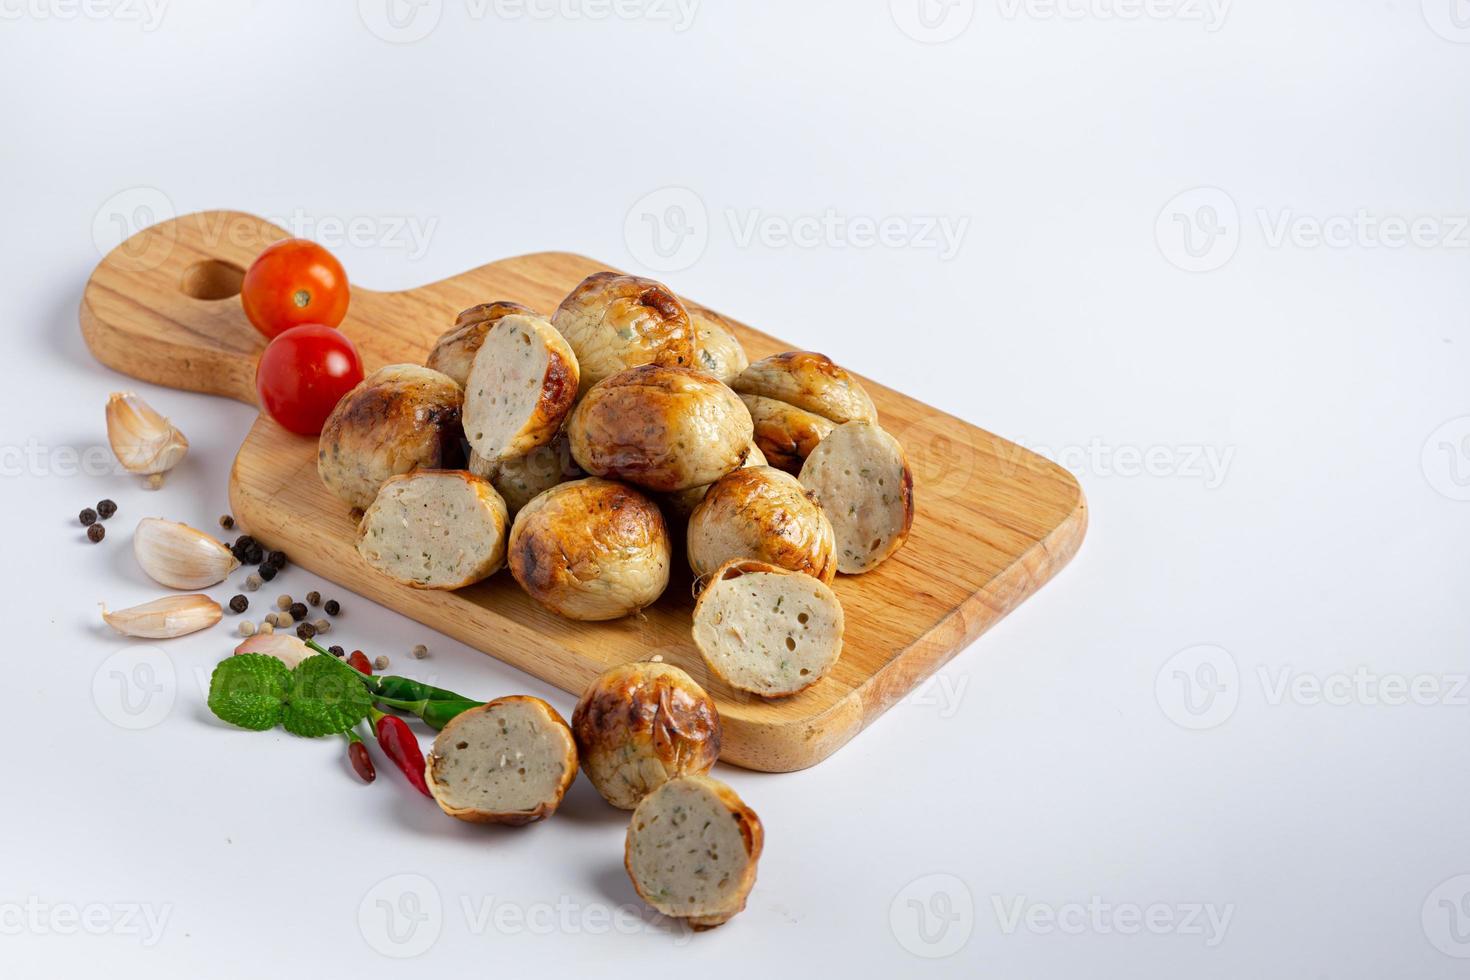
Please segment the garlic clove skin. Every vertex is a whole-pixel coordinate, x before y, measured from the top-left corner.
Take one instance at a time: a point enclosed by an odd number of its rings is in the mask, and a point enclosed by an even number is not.
[[[294,635],[279,633],[259,633],[244,640],[234,651],[235,655],[254,653],[272,656],[281,661],[289,669],[293,669],[305,658],[319,654]]]
[[[122,466],[130,472],[149,477],[147,485],[155,489],[161,485],[163,476],[183,459],[189,448],[188,439],[169,421],[133,392],[117,392],[110,396],[106,409],[107,431],[112,450]]]
[[[144,604],[110,613],[104,603],[102,607],[102,618],[112,628],[127,636],[154,639],[166,639],[190,634],[217,624],[223,615],[220,605],[205,595],[167,596]]]
[[[138,524],[133,541],[135,556],[142,569],[156,582],[175,589],[197,589],[209,587],[222,581],[241,564],[230,550],[212,537],[182,523],[155,518],[145,518]]]

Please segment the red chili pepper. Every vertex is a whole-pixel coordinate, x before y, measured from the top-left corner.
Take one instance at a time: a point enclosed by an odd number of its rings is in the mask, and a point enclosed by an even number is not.
[[[355,773],[366,783],[371,783],[375,780],[376,774],[374,765],[364,743],[354,730],[347,733],[349,740],[349,746],[348,755],[350,764]]]
[[[425,775],[426,763],[417,739],[404,721],[394,716],[383,714],[376,719],[375,732],[380,746],[388,757],[405,775],[413,786],[426,796],[432,797],[427,785]]]
[[[365,655],[361,650],[354,650],[347,659],[348,664],[356,669],[363,674],[368,676],[372,676],[372,667]]]

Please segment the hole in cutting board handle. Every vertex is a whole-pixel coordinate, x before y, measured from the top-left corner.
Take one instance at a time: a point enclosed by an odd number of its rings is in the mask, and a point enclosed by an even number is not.
[[[185,271],[180,284],[181,291],[196,299],[215,301],[231,298],[240,293],[245,272],[240,266],[225,261],[209,259],[197,262],[189,266]]]

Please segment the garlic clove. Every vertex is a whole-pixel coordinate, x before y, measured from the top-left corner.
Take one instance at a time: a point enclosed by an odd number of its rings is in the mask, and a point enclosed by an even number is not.
[[[143,638],[162,639],[186,635],[212,626],[220,621],[222,614],[221,606],[206,595],[194,594],[179,596],[169,596],[116,612],[109,612],[105,604],[102,605],[102,617],[107,624],[124,635]]]
[[[234,650],[234,654],[256,653],[275,657],[283,662],[287,668],[294,669],[304,658],[319,655],[296,636],[282,633],[259,633],[246,639]]]
[[[110,396],[106,410],[108,436],[113,452],[124,468],[131,472],[149,477],[148,486],[155,489],[161,485],[163,476],[185,457],[189,444],[184,435],[163,416],[132,392],[117,392]]]
[[[185,524],[156,518],[145,518],[138,524],[133,541],[135,555],[139,564],[151,578],[163,585],[179,589],[196,589],[209,587],[222,581],[241,564],[228,548],[213,538]]]

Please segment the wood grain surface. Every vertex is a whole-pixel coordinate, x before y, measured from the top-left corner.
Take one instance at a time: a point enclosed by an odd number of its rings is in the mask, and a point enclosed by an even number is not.
[[[556,617],[529,599],[505,570],[479,585],[453,593],[416,591],[383,578],[357,557],[349,511],[317,479],[315,440],[292,435],[264,416],[256,422],[235,460],[229,486],[232,511],[251,535],[289,554],[296,563],[576,695],[608,666],[658,654],[692,674],[717,700],[725,730],[723,761],[768,772],[802,769],[824,759],[1052,577],[1074,555],[1086,531],[1087,511],[1081,488],[1067,471],[1008,441],[863,377],[885,427],[905,445],[915,476],[916,515],[909,542],[896,556],[864,576],[839,576],[834,587],[845,608],[848,634],[840,663],[825,680],[793,698],[771,702],[730,689],[711,676],[690,640],[691,588],[687,571],[677,572],[664,597],[642,615],[608,623],[580,623]],[[265,342],[244,317],[237,297],[240,275],[260,250],[288,233],[248,214],[211,210],[177,218],[137,233],[103,259],[87,284],[79,316],[86,342],[100,361],[125,374],[160,385],[212,393],[254,404],[254,365]],[[433,284],[392,294],[353,286],[350,312],[341,328],[357,343],[368,371],[386,363],[423,361],[433,342],[465,307],[496,299],[517,300],[548,315],[582,277],[610,266],[569,253],[539,253],[495,262]],[[732,321],[751,358],[802,347],[801,337],[784,342]]]

